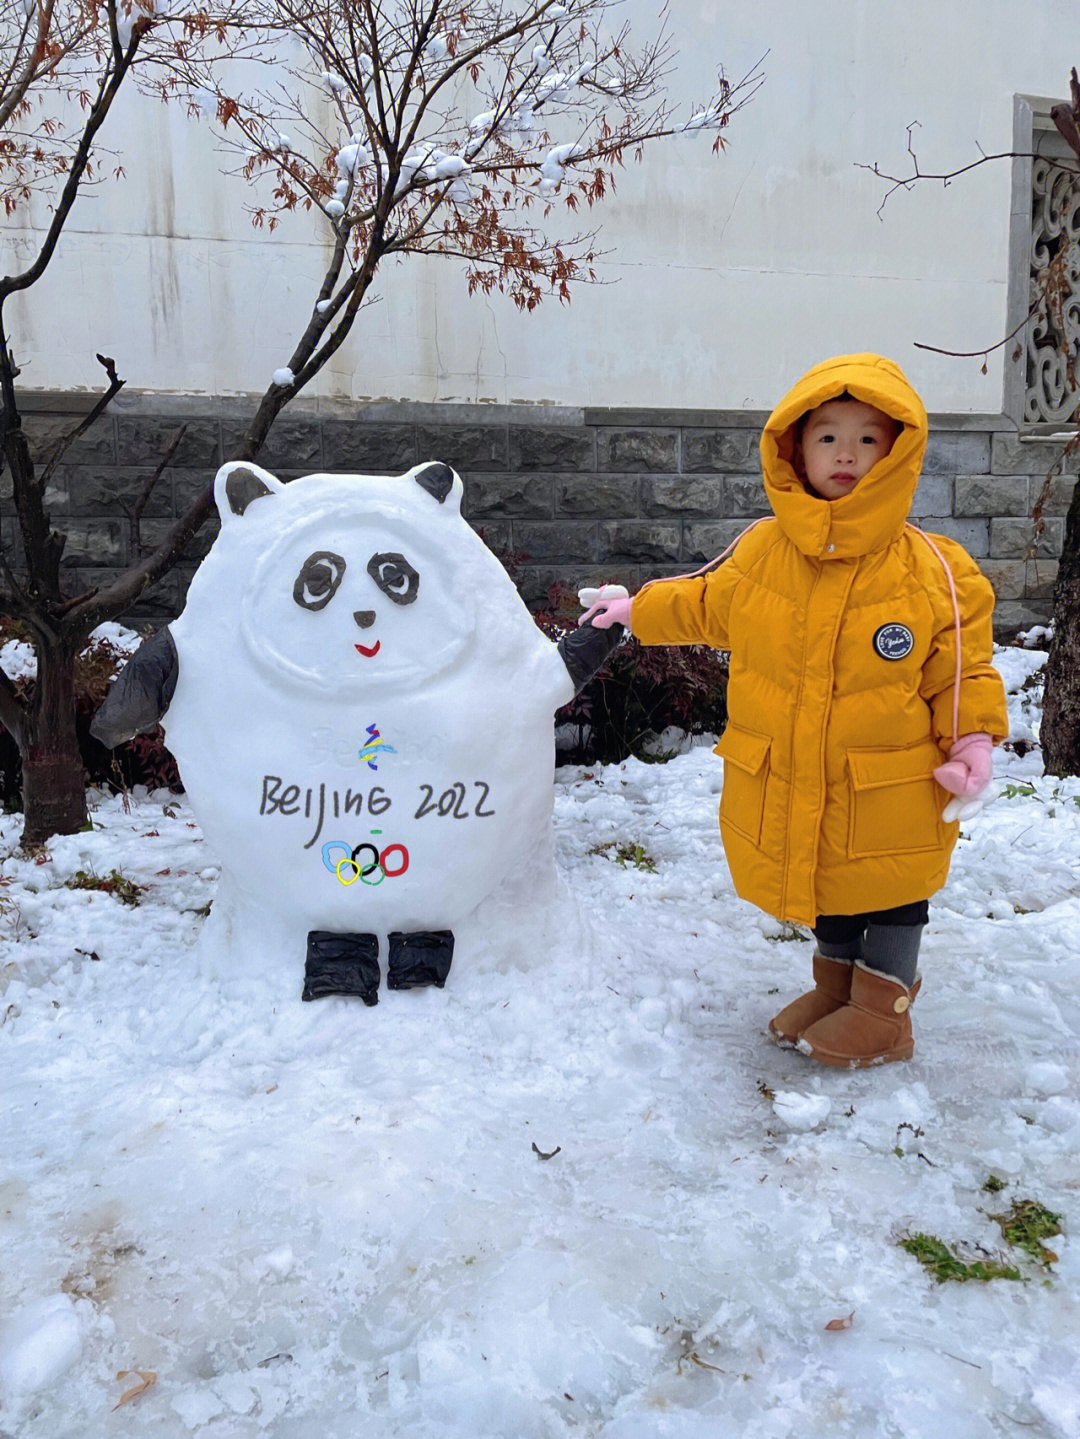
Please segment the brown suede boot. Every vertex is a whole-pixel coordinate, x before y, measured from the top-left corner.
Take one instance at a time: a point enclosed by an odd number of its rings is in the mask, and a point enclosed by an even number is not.
[[[914,1047],[909,1009],[922,983],[918,977],[910,990],[898,981],[856,962],[853,972],[849,1002],[804,1030],[797,1047],[816,1062],[831,1066],[855,1069],[912,1058]]]
[[[787,1005],[769,1022],[768,1029],[771,1036],[781,1045],[794,1046],[806,1028],[848,1003],[852,980],[853,961],[826,957],[815,951],[813,958],[814,988]]]

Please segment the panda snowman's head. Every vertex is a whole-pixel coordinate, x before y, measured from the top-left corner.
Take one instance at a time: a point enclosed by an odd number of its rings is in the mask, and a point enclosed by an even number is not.
[[[446,464],[423,464],[401,476],[311,475],[285,484],[252,463],[234,462],[223,466],[215,479],[215,495],[223,530],[208,559],[237,608],[241,641],[266,676],[320,690],[333,699],[385,688],[410,689],[446,671],[470,646],[476,623],[474,595],[491,565],[501,575],[501,567],[460,515],[462,481]]]

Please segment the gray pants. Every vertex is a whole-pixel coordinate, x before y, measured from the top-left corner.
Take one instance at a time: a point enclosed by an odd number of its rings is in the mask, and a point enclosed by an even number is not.
[[[827,958],[859,961],[869,968],[884,974],[910,988],[916,976],[922,931],[928,921],[928,904],[926,900],[886,910],[861,914],[819,916],[813,929],[819,952]]]

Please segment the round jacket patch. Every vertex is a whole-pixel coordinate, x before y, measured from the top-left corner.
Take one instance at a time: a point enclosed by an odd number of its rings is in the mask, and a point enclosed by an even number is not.
[[[888,661],[898,661],[910,654],[914,646],[914,637],[911,631],[903,624],[895,622],[881,626],[873,635],[873,646],[878,655]]]

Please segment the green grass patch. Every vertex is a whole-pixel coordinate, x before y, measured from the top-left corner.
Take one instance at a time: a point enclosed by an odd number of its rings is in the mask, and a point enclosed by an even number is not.
[[[768,934],[764,937],[771,942],[782,943],[810,941],[813,937],[812,933],[791,922],[783,921],[781,925],[780,932],[776,934]]]
[[[985,1282],[995,1279],[1020,1280],[1024,1278],[1020,1268],[1010,1263],[1005,1254],[993,1254],[974,1244],[949,1244],[935,1236],[922,1233],[908,1233],[898,1241],[900,1246],[915,1257],[939,1282],[975,1280]],[[999,1224],[1005,1243],[1045,1268],[1058,1260],[1058,1255],[1044,1245],[1043,1240],[1061,1233],[1061,1217],[1034,1199],[1016,1199],[1007,1213],[988,1215]],[[984,1192],[997,1193],[1006,1187],[1003,1181],[992,1176],[983,1186]]]
[[[1049,1210],[1033,1198],[1014,1200],[1008,1213],[989,1215],[999,1224],[1005,1241],[1011,1246],[1022,1250],[1038,1263],[1048,1265],[1056,1261],[1058,1256],[1042,1244],[1043,1240],[1061,1233],[1061,1216]]]
[[[139,904],[143,888],[121,874],[115,869],[103,877],[91,871],[78,871],[66,881],[64,887],[73,890],[92,890],[112,894],[126,905],[135,906]]]
[[[618,843],[614,841],[608,841],[594,846],[589,850],[589,854],[598,855],[611,859],[620,867],[631,866],[638,870],[655,874],[657,866],[655,860],[641,844],[628,842]]]
[[[958,1247],[949,1245],[935,1236],[916,1232],[901,1239],[900,1246],[915,1257],[934,1277],[938,1282],[975,1280],[985,1282],[995,1279],[1020,1280],[1022,1276],[1018,1268],[1000,1262],[997,1258],[990,1256],[969,1261],[963,1258]]]

